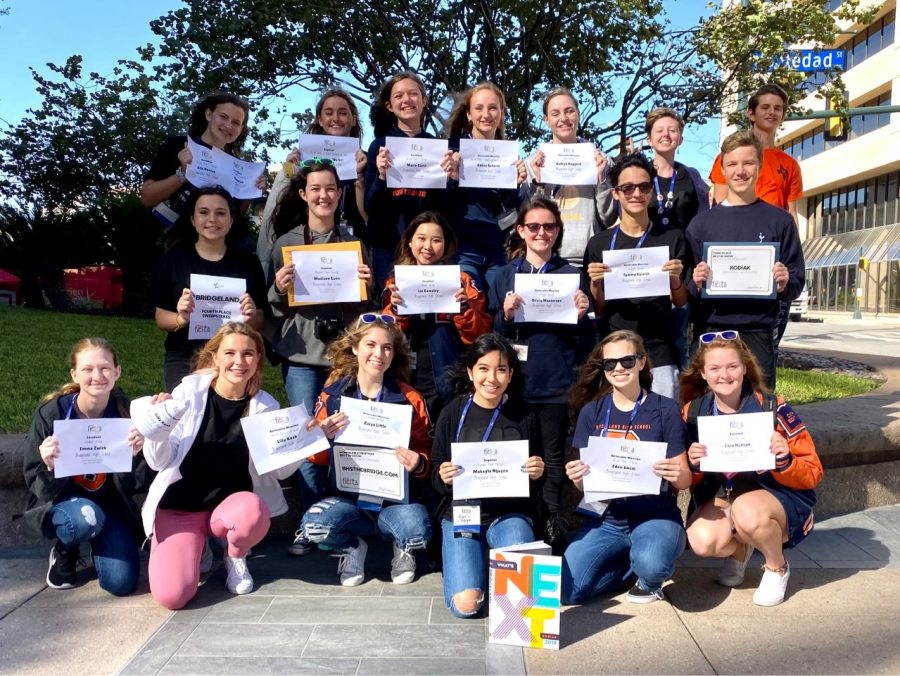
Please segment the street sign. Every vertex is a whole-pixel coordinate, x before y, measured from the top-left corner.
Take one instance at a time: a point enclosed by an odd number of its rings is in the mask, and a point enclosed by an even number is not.
[[[835,50],[788,50],[774,57],[770,70],[783,67],[800,72],[807,72],[826,71],[835,69],[844,70],[845,66],[845,51],[841,49]]]

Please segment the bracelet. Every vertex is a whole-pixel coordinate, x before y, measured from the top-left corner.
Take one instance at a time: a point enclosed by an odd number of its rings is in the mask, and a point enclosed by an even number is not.
[[[181,319],[181,315],[176,312],[174,324],[174,328],[172,330],[173,333],[178,331],[183,328],[186,324],[182,324],[178,321]]]
[[[185,172],[181,169],[180,165],[176,170],[174,174],[174,176],[175,176],[183,182],[186,181]]]

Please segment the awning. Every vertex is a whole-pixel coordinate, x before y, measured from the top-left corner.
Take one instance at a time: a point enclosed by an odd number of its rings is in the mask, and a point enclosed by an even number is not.
[[[812,269],[855,264],[861,256],[867,258],[872,264],[885,261],[900,260],[900,224],[819,237],[806,241],[803,246],[806,269]]]

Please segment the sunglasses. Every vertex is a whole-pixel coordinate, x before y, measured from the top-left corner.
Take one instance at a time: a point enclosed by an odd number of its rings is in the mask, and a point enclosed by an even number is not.
[[[531,234],[538,234],[542,228],[546,232],[549,234],[556,232],[559,226],[557,222],[552,222],[548,223],[524,223],[523,227],[527,229]]]
[[[644,357],[644,353],[639,353],[615,358],[603,358],[602,365],[604,372],[611,372],[615,370],[617,363],[621,364],[622,367],[627,370],[634,368],[638,360]]]
[[[394,316],[385,314],[369,313],[363,313],[358,319],[356,326],[358,328],[364,324],[371,324],[379,321],[386,324],[393,324],[397,322]]]
[[[702,344],[709,344],[718,339],[725,341],[731,341],[739,339],[739,332],[735,330],[725,330],[727,331],[715,332],[710,332],[702,334],[699,338],[699,342]]]
[[[331,158],[321,157],[316,156],[305,160],[301,161],[299,167],[304,168],[315,166],[334,166],[335,162]]]
[[[628,195],[633,194],[636,188],[641,194],[649,194],[653,188],[653,184],[649,182],[644,182],[635,184],[629,183],[622,184],[613,188],[613,190]]]

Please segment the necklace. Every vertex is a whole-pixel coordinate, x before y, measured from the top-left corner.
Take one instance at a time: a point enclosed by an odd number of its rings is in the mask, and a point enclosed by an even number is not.
[[[674,187],[677,173],[673,165],[673,172],[669,182],[669,188],[667,194],[663,195],[659,184],[658,177],[654,177],[653,181],[656,192],[658,210],[661,217],[661,221],[663,225],[668,225],[670,221],[668,215],[668,211],[672,209],[674,205]]]
[[[220,392],[218,388],[218,384],[216,384],[213,389],[218,396],[229,401],[240,401],[246,398],[246,392],[244,395],[237,397],[231,397],[227,396]]]

